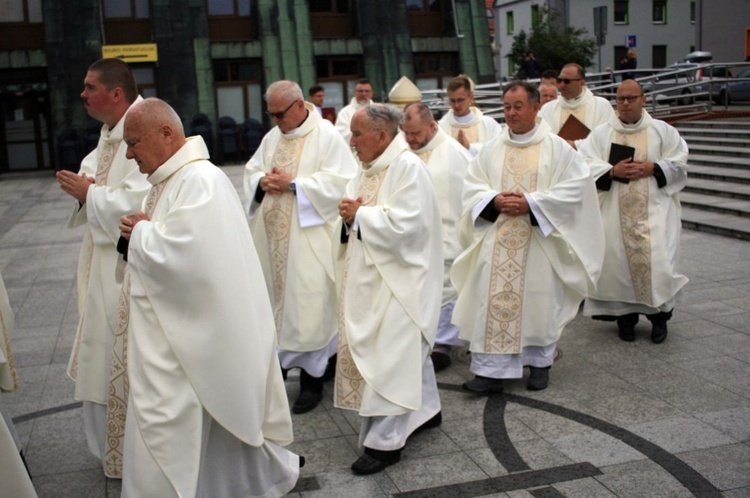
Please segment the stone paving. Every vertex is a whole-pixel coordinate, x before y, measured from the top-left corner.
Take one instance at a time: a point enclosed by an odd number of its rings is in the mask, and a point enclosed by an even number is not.
[[[293,497],[452,497],[465,496],[520,497],[750,496],[750,243],[686,230],[682,238],[682,269],[691,279],[670,323],[670,333],[664,345],[653,345],[649,339],[650,324],[642,319],[636,343],[620,342],[613,324],[578,317],[564,332],[548,390],[534,393],[525,390],[525,380],[509,382],[505,393],[485,398],[460,393],[459,385],[470,377],[465,351],[454,350],[454,365],[438,374],[444,423],[410,438],[401,462],[374,476],[355,477],[348,468],[357,457],[358,416],[332,407],[332,384],[327,384],[323,404],[310,413],[293,416],[295,437],[292,449],[308,458]],[[51,174],[3,175],[0,182],[0,268],[17,318],[12,342],[22,387],[17,393],[3,395],[2,402],[12,411],[39,497],[119,497],[120,482],[104,478],[98,461],[88,452],[83,433],[80,405],[73,400],[73,383],[65,374],[77,320],[75,273],[82,232],[64,229],[72,202],[58,188]],[[295,400],[298,384],[293,373],[286,384],[291,401]],[[223,168],[236,184],[241,182],[242,167]]]

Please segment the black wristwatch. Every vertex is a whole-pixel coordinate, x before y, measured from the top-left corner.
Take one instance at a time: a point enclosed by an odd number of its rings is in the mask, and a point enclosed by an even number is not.
[[[289,188],[291,193],[296,196],[297,195],[296,188],[296,184],[293,180],[289,185]]]

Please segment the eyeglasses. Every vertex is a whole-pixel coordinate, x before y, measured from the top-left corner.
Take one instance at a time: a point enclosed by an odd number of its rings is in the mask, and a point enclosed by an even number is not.
[[[274,119],[281,121],[279,120],[285,119],[284,118],[286,114],[297,101],[295,99],[284,111],[280,112],[273,113],[266,111],[266,114],[271,118],[276,118]]]
[[[573,81],[579,81],[583,79],[584,78],[559,78],[559,77],[556,79],[557,83],[565,83],[566,85],[571,83]]]
[[[632,104],[633,103],[639,98],[643,96],[641,93],[641,95],[625,96],[617,96],[615,100],[619,103],[623,103],[627,101],[627,102]]]

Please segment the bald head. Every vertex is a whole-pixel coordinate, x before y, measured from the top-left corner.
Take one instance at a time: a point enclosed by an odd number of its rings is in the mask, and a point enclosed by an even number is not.
[[[128,147],[126,155],[127,159],[134,159],[138,164],[141,172],[150,175],[185,145],[186,139],[182,123],[178,115],[170,105],[157,98],[148,98],[131,109],[126,116],[124,130],[124,140]]]
[[[428,106],[422,103],[414,103],[408,105],[404,111],[404,118],[401,127],[407,142],[412,150],[418,150],[426,146],[434,137],[437,131],[437,126],[432,113]]]

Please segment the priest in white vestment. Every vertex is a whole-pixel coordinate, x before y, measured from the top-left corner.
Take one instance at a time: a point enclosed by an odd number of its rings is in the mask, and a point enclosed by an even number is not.
[[[0,398],[0,496],[18,498],[37,498],[36,493],[22,458],[22,448],[20,440],[13,424],[10,412],[4,406]],[[17,391],[19,384],[14,359],[10,344],[10,338],[14,325],[14,317],[2,276],[0,274],[0,393],[7,393]]]
[[[539,106],[538,89],[527,82],[514,82],[508,86],[503,97],[507,128],[497,139],[487,143],[469,167],[463,192],[464,208],[459,230],[464,252],[457,258],[451,271],[451,278],[459,293],[452,320],[460,328],[460,337],[470,342],[472,379],[463,385],[464,390],[479,394],[489,394],[503,390],[503,379],[522,378],[524,365],[530,367],[527,389],[539,390],[547,388],[556,345],[566,324],[575,318],[582,300],[592,288],[601,270],[604,238],[594,184],[584,158],[553,133],[545,122],[535,122]]]
[[[351,467],[356,474],[376,473],[397,462],[408,437],[416,430],[438,426],[441,421],[439,394],[430,355],[439,318],[443,261],[440,211],[425,164],[414,154],[398,131],[401,113],[395,106],[374,104],[356,113],[352,121],[352,145],[362,165],[359,175],[350,182],[339,208],[341,216],[336,233],[340,235],[335,251],[340,306],[339,313],[340,333],[334,402],[335,407],[357,411],[363,418],[358,439],[365,452]]]
[[[135,162],[126,158],[126,146],[123,142],[124,119],[129,109],[143,99],[138,96],[136,82],[130,67],[119,59],[102,59],[91,65],[85,78],[81,96],[90,117],[104,122],[97,148],[84,158],[78,174],[64,170],[57,172],[57,178],[63,190],[74,198],[76,202],[68,223],[69,228],[85,227],[84,238],[80,254],[77,277],[79,322],[67,373],[75,382],[75,399],[83,401],[84,428],[90,452],[101,459],[105,476],[116,478],[122,477],[122,441],[127,402],[125,341],[114,341],[119,326],[118,303],[122,281],[122,262],[116,250],[119,218],[139,207],[149,188],[148,183]]]
[[[185,138],[179,116],[163,101],[151,97],[131,110],[126,120],[125,133],[129,159],[133,157],[152,185],[141,211],[122,217],[120,226],[130,279],[129,306],[129,399],[125,443],[122,497],[183,497],[222,498],[283,496],[296,486],[301,458],[281,447],[292,442],[291,418],[276,351],[272,310],[240,198],[227,176],[212,164],[201,136]]]
[[[372,103],[373,93],[373,88],[371,82],[367,79],[359,79],[355,85],[355,95],[347,106],[343,107],[337,116],[335,126],[337,130],[348,145],[351,135],[350,126],[353,115],[359,110]]]
[[[454,346],[464,346],[465,342],[460,339],[458,329],[451,321],[457,293],[450,279],[449,273],[455,259],[462,249],[458,236],[457,226],[462,212],[462,196],[463,182],[472,155],[438,126],[429,107],[421,103],[407,105],[404,112],[404,120],[401,127],[405,138],[411,149],[426,164],[439,204],[443,237],[443,279],[440,320],[431,359],[437,372],[451,365],[450,349]]]
[[[548,123],[553,133],[557,134],[571,115],[583,123],[590,131],[597,126],[608,121],[614,114],[613,108],[609,101],[601,97],[595,96],[585,85],[585,71],[579,64],[571,63],[564,66],[557,79],[560,96],[542,106],[538,115]],[[575,148],[579,141],[568,141]]]
[[[481,110],[474,106],[474,94],[472,81],[466,75],[460,75],[450,81],[447,87],[447,93],[451,109],[439,121],[440,127],[449,135],[456,140],[474,156],[478,153],[484,143],[499,135],[503,127],[494,119],[483,114]]]
[[[580,151],[586,157],[597,185],[602,216],[605,223],[606,247],[603,270],[595,293],[585,300],[584,314],[599,319],[617,322],[620,340],[635,341],[635,327],[642,313],[652,324],[651,340],[658,344],[667,338],[667,326],[678,295],[689,279],[678,271],[681,226],[679,192],[686,186],[688,147],[676,129],[663,121],[654,119],[645,111],[646,100],[641,85],[634,80],[625,80],[617,90],[618,115],[594,130],[581,145]],[[632,157],[623,158],[613,165],[609,161],[613,143],[635,148]]]
[[[338,205],[348,182],[356,174],[357,164],[349,148],[330,122],[316,113],[311,105],[304,102],[301,90],[297,84],[289,81],[280,81],[269,86],[266,95],[268,111],[278,125],[264,137],[260,146],[245,168],[244,185],[251,230],[261,262],[273,308],[278,338],[279,357],[283,369],[300,368],[300,392],[292,408],[293,413],[301,414],[314,409],[321,401],[327,365],[331,362],[330,375],[332,379],[337,343],[337,314],[333,263],[330,257],[334,225],[338,218]]]

